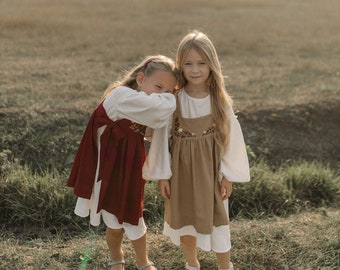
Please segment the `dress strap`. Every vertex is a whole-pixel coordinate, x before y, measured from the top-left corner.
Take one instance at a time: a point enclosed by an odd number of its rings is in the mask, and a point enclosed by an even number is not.
[[[175,119],[180,116],[181,112],[180,114],[180,105],[178,95],[178,91],[176,94],[175,92],[176,104],[176,108],[173,114],[172,125],[172,130],[175,130]]]

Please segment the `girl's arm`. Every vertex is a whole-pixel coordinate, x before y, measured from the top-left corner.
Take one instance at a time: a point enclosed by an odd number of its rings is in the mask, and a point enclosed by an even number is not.
[[[144,92],[138,92],[130,88],[121,86],[115,89],[106,99],[103,105],[108,115],[113,121],[124,118],[151,128],[156,129],[164,126],[176,108],[176,101],[174,95],[169,93],[155,94],[148,95]]]
[[[147,127],[145,132],[144,139],[149,142],[153,141],[152,140],[153,132],[154,130],[148,127]]]
[[[143,166],[143,178],[146,180],[150,180],[155,181],[161,179],[170,179],[172,175],[171,166],[171,157],[169,151],[169,140],[172,122],[172,116],[168,120],[167,124],[163,127],[159,129],[155,129],[153,133],[152,139],[147,157],[145,162]]]
[[[225,148],[223,156],[221,162],[220,172],[221,180],[223,176],[224,178],[231,182],[246,182],[250,181],[250,174],[248,158],[245,144],[241,127],[237,119],[232,110],[231,109],[229,113],[230,123],[230,138],[229,142]]]
[[[158,181],[158,183],[159,191],[161,195],[165,200],[170,199],[171,196],[170,181],[166,180],[162,180],[164,179]]]
[[[226,200],[227,199],[231,196],[232,190],[232,182],[228,181],[225,177],[223,177],[220,183],[221,189],[220,191],[221,193],[222,200]]]

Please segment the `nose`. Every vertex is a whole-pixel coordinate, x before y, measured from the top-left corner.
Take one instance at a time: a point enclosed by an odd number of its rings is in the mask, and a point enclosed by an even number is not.
[[[199,70],[199,66],[197,65],[193,65],[192,71],[194,72],[198,72]]]

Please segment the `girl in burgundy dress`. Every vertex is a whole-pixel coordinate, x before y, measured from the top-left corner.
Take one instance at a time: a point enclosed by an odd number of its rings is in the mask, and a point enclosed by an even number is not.
[[[137,269],[152,270],[156,269],[148,258],[146,248],[146,228],[143,217],[143,201],[145,181],[142,176],[142,169],[145,159],[144,135],[146,127],[157,129],[165,125],[175,109],[176,103],[174,95],[172,94],[177,82],[174,61],[164,56],[158,55],[147,57],[135,67],[120,81],[114,83],[108,87],[104,93],[102,101],[92,113],[77,152],[67,185],[74,188],[74,192],[78,197],[74,213],[82,217],[90,216],[90,223],[94,226],[98,226],[102,217],[106,227],[106,239],[111,255],[110,270],[119,269],[124,269],[124,259],[122,247],[123,234],[125,233],[132,243],[135,249]]]

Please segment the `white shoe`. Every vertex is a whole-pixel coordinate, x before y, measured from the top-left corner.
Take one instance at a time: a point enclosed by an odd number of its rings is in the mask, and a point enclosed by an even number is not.
[[[229,268],[225,269],[219,267],[218,269],[221,270],[234,270],[233,265],[230,261],[229,266]]]

